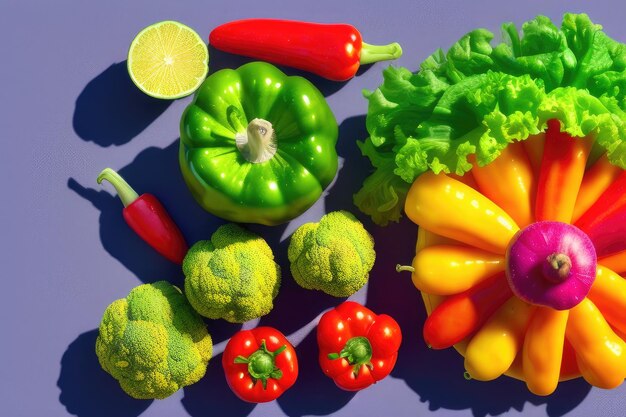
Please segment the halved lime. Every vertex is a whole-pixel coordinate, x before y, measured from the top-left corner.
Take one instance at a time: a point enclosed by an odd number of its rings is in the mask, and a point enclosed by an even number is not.
[[[185,25],[175,21],[163,21],[151,25],[143,29],[133,40],[129,50],[127,63],[129,75],[136,86],[150,96],[163,99],[175,99],[192,94],[201,84],[206,77],[208,70],[208,54],[207,45],[194,30]]]

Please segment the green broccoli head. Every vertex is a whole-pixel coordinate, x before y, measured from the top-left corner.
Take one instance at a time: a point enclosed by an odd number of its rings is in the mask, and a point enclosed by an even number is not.
[[[201,317],[194,311],[178,288],[164,281],[141,285],[133,289],[126,298],[114,301],[104,312],[96,342],[96,353],[102,368],[118,380],[123,390],[131,396],[138,399],[166,398],[182,387],[195,383],[205,374],[207,365],[212,353],[212,340]]]
[[[185,277],[185,292],[191,304],[201,315],[213,319],[221,318],[231,322],[241,323],[267,314],[273,309],[273,300],[277,296],[280,285],[280,267],[274,260],[274,256],[271,249],[263,239],[255,234],[246,230],[235,224],[225,224],[217,229],[209,241],[199,241],[190,248],[183,262],[183,270]]]
[[[321,218],[320,223],[307,223],[298,228],[292,236],[288,250],[288,258],[291,264],[291,272],[296,282],[304,288],[321,290],[328,294],[338,297],[348,297],[364,286],[367,281],[375,260],[374,241],[372,237],[358,220],[351,213],[344,211],[330,212]]]

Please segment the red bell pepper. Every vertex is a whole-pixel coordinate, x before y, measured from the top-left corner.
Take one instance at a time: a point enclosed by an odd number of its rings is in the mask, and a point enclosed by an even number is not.
[[[281,332],[271,327],[260,327],[250,330],[242,330],[235,334],[226,345],[222,358],[222,362],[227,382],[234,394],[244,401],[255,403],[267,402],[276,399],[294,384],[298,375],[298,362],[294,348]]]
[[[618,177],[597,200],[580,218],[575,225],[588,235],[595,247],[598,256],[603,256],[626,249],[626,240],[624,237],[626,234],[626,171],[623,171]]]
[[[317,334],[320,366],[325,374],[333,379],[337,386],[345,390],[352,391],[363,389],[384,378],[391,372],[396,362],[398,350],[402,339],[400,327],[394,319],[385,314],[377,315],[367,308],[355,302],[346,301],[334,309],[327,312],[322,316],[318,325]]]
[[[461,293],[448,297],[434,309],[425,322],[423,330],[423,336],[429,347],[436,349],[445,349],[461,341],[478,330],[493,313],[507,300],[514,295],[505,277],[502,272]]]
[[[180,230],[162,205],[154,195],[145,193],[139,196],[119,174],[110,168],[105,168],[96,179],[99,184],[104,180],[109,181],[115,188],[124,206],[123,216],[127,224],[147,243],[163,256],[174,263],[181,264],[188,250],[188,246]]]
[[[245,19],[227,23],[217,27],[209,34],[209,45],[226,52],[250,57],[311,72],[331,80],[344,81],[354,77],[360,65],[398,58],[403,53],[398,43],[381,46],[365,44],[358,30],[349,24],[322,24],[288,20],[266,19]]]

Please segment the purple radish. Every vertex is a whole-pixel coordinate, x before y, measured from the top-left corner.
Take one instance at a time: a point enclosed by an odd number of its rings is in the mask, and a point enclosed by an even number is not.
[[[506,256],[506,275],[510,286],[515,295],[528,303],[550,307],[559,310],[565,310],[574,307],[586,297],[596,276],[597,256],[593,244],[587,235],[575,226],[561,222],[541,221],[532,224],[518,232],[510,242]]]

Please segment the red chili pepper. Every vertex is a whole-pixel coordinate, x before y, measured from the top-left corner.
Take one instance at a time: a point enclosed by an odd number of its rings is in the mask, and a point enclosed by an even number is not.
[[[188,246],[181,232],[163,206],[155,196],[146,193],[139,196],[119,174],[110,168],[105,168],[96,179],[99,184],[104,180],[109,181],[115,188],[124,206],[123,216],[127,224],[147,243],[163,256],[173,262],[181,264],[188,250]]]
[[[355,302],[346,301],[334,309],[325,313],[320,320],[317,331],[317,337],[319,349],[319,362],[324,373],[333,379],[337,386],[345,390],[352,391],[363,389],[384,378],[391,372],[396,362],[398,350],[402,339],[400,327],[394,319],[385,314],[377,315],[365,307]]]
[[[461,293],[448,297],[434,309],[425,322],[423,330],[423,336],[429,347],[436,349],[445,349],[461,341],[478,330],[495,311],[500,306],[513,295],[513,294],[503,272]]]
[[[616,181],[612,183],[598,199],[580,218],[580,219],[574,224],[589,236],[595,247],[598,256],[603,256],[626,249],[626,216],[626,170],[619,175]]]
[[[280,331],[270,327],[259,327],[251,330],[242,330],[235,334],[226,345],[222,358],[222,362],[227,382],[233,392],[241,399],[248,402],[257,403],[272,401],[280,396],[295,383],[298,375],[298,363],[294,348]]]
[[[354,77],[360,65],[399,58],[402,54],[402,49],[398,43],[380,46],[364,43],[358,30],[349,24],[324,24],[285,20],[269,19],[245,19],[227,23],[217,27],[210,33],[209,44],[218,49],[226,52],[250,57],[311,72],[331,80],[344,81]]]

